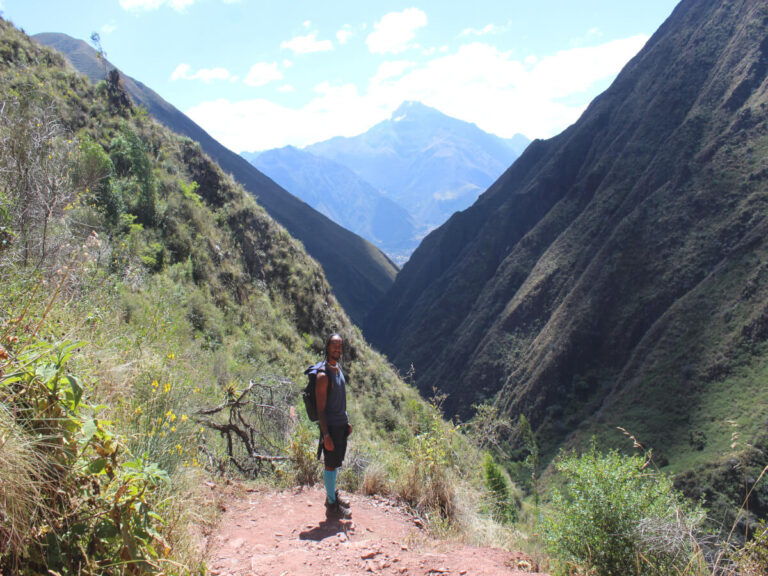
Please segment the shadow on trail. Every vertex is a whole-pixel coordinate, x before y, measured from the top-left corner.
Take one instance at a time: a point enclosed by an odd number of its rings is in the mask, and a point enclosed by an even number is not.
[[[351,523],[334,519],[321,521],[318,526],[300,533],[299,538],[301,540],[310,540],[319,542],[326,538],[335,536],[343,531],[349,538],[348,530]]]

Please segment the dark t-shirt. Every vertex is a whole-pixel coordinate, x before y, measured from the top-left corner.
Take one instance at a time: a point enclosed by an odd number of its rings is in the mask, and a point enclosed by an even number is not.
[[[329,426],[345,426],[348,422],[348,417],[346,409],[346,383],[344,375],[339,365],[336,372],[330,366],[326,364],[326,371],[329,381],[329,392],[327,397],[325,414],[326,416],[326,421]]]

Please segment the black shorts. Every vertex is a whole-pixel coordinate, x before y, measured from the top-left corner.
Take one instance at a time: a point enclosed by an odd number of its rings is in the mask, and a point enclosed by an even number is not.
[[[318,451],[318,459],[321,451],[324,453],[324,457],[325,467],[333,469],[341,467],[346,453],[347,443],[347,435],[348,425],[340,426],[328,426],[328,430],[334,445],[334,451],[329,451],[325,450],[321,436]]]

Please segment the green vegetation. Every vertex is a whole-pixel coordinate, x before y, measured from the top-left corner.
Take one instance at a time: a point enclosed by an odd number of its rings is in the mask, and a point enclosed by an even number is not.
[[[0,283],[0,500],[7,503],[0,520],[0,572],[82,574],[192,573],[204,570],[202,552],[192,536],[195,527],[215,521],[216,510],[202,481],[228,474],[281,485],[312,484],[322,470],[315,457],[317,435],[298,404],[303,369],[321,355],[324,338],[332,331],[343,333],[355,439],[339,481],[344,489],[392,495],[411,506],[433,531],[471,542],[537,550],[538,516],[544,515],[545,541],[558,567],[606,573],[620,569],[645,573],[693,570],[701,556],[694,543],[679,536],[693,533],[699,510],[684,504],[664,475],[643,468],[646,460],[593,450],[580,459],[566,454],[558,464],[567,482],[542,477],[538,436],[524,417],[515,426],[491,404],[480,405],[475,420],[462,424],[443,421],[443,397],[425,403],[366,342],[338,305],[321,270],[297,242],[189,140],[171,134],[127,102],[117,77],[94,86],[67,72],[59,55],[38,48],[5,22],[0,23]],[[751,576],[765,557],[765,529],[759,527],[740,552],[727,557]],[[751,452],[739,450],[743,470],[756,467],[763,449],[751,444]],[[760,478],[735,485],[748,502],[764,488]],[[686,533],[668,515],[670,505],[691,519]],[[510,459],[509,439],[518,435],[526,446]],[[530,498],[524,501],[510,477],[524,480]],[[749,513],[734,520],[751,525]],[[536,560],[546,567],[547,558],[535,552]]]
[[[483,463],[486,487],[490,496],[490,504],[491,514],[498,520],[503,523],[508,523],[516,521],[518,517],[518,509],[520,504],[513,499],[512,488],[511,482],[502,469],[495,461],[491,454],[486,453],[483,459]]]
[[[747,493],[742,478],[756,478],[765,465],[768,434],[768,248],[765,231],[768,224],[768,173],[766,169],[768,97],[756,80],[740,71],[765,69],[766,9],[748,1],[738,0],[728,12],[717,2],[691,10],[676,10],[655,37],[573,126],[550,140],[534,142],[476,204],[456,215],[426,238],[366,322],[366,334],[400,369],[416,365],[418,389],[449,394],[447,412],[469,418],[478,402],[494,401],[500,413],[514,422],[522,412],[536,428],[543,476],[562,447],[586,446],[593,435],[605,449],[620,445],[614,428],[624,425],[654,449],[658,463],[690,497],[703,497],[715,516],[732,518]],[[521,426],[507,437],[513,479],[521,480],[527,454]],[[768,491],[758,486],[748,508],[759,518],[768,516]]]
[[[482,470],[463,435],[401,380],[382,357],[372,351],[338,305],[321,270],[298,243],[190,141],[171,134],[128,103],[117,76],[94,86],[66,71],[59,55],[37,47],[6,23],[0,21],[0,49],[8,54],[0,66],[0,413],[0,497],[10,505],[0,520],[0,570],[4,572],[77,574],[184,573],[201,570],[203,557],[192,535],[198,525],[215,521],[216,509],[200,479],[226,474],[291,485],[316,481],[321,469],[314,456],[317,438],[297,404],[303,368],[318,359],[326,334],[336,330],[345,336],[345,365],[350,384],[349,406],[355,434],[341,486],[400,496],[434,528],[456,529],[473,507],[457,505],[457,493],[482,494]]]
[[[551,511],[544,521],[544,537],[547,549],[557,561],[557,572],[565,575],[574,571],[605,576],[685,573],[696,549],[696,531],[703,518],[703,512],[687,503],[673,490],[671,480],[649,467],[651,461],[638,455],[625,457],[614,450],[601,455],[594,445],[580,457],[572,453],[562,455],[555,465],[565,480],[563,487],[554,491],[550,503]]]

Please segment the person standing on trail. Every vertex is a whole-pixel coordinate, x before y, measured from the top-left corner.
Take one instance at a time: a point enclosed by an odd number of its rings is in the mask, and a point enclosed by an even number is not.
[[[332,334],[326,341],[324,371],[318,369],[316,383],[316,399],[319,425],[322,436],[319,449],[324,453],[324,483],[326,491],[326,515],[343,519],[351,517],[350,503],[341,498],[336,487],[337,474],[346,454],[347,438],[351,432],[346,406],[346,382],[341,367],[343,352],[343,338],[338,334]]]

